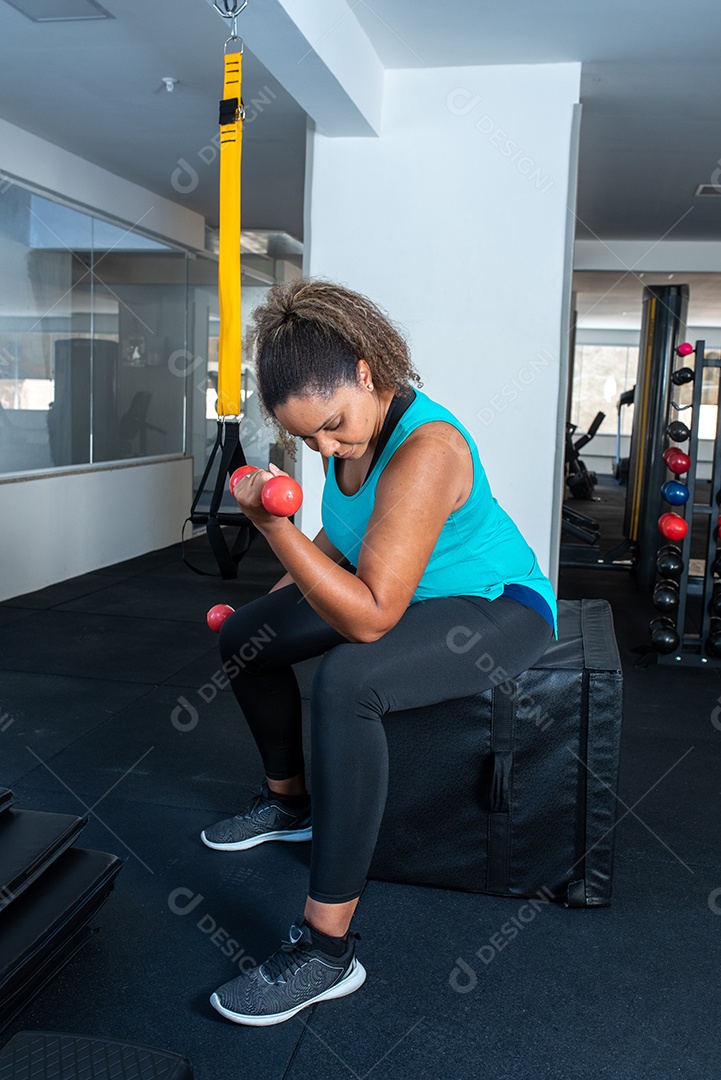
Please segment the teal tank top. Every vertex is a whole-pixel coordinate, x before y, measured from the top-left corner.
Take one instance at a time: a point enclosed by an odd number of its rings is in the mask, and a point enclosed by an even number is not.
[[[447,519],[410,604],[434,597],[459,596],[480,596],[492,600],[502,595],[505,585],[518,584],[534,590],[545,600],[552,613],[557,634],[557,605],[552,585],[540,569],[535,555],[515,524],[494,498],[473,437],[451,412],[416,389],[415,398],[399,419],[379,457],[358,492],[349,496],[341,491],[336,481],[334,457],[329,459],[322,501],[322,523],[330,542],[357,568],[363,540],[375,503],[377,485],[386,466],[397,449],[416,428],[432,421],[443,421],[455,427],[464,436],[472,455],[474,474],[472,491],[465,504]]]

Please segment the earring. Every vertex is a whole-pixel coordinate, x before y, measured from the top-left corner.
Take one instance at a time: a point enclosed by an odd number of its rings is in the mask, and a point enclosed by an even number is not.
[[[368,389],[371,393],[373,390],[374,389],[373,384],[368,384]]]

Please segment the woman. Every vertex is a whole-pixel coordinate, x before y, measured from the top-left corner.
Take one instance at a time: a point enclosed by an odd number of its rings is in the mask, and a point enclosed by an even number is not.
[[[275,286],[253,316],[258,389],[264,413],[280,427],[282,439],[299,438],[324,457],[323,529],[312,542],[286,518],[272,517],[262,508],[261,488],[279,469],[254,471],[235,487],[236,501],[263,534],[287,572],[270,593],[238,609],[221,628],[220,648],[237,697],[259,749],[267,778],[248,809],[203,831],[202,841],[214,849],[239,851],[269,840],[302,841],[311,839],[311,803],[305,784],[299,689],[291,665],[322,654],[311,692],[313,836],[309,893],[303,917],[291,926],[289,940],[266,962],[221,987],[210,999],[221,1015],[241,1024],[264,1025],[282,1022],[311,1003],[352,993],[366,980],[349,927],[371,861],[385,805],[388,769],[383,715],[485,691],[490,680],[456,644],[459,627],[512,676],[532,665],[544,652],[554,632],[556,605],[552,587],[516,526],[493,498],[472,437],[453,415],[410,384],[422,385],[402,336],[370,300],[330,282],[302,279]],[[272,628],[271,639],[250,662],[240,660],[242,646],[264,626]]]

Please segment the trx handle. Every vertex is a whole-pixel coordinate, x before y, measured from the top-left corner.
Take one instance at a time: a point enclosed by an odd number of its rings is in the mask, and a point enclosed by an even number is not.
[[[217,411],[219,416],[240,416],[241,365],[242,353],[241,269],[240,264],[242,128],[243,117],[242,94],[242,52],[231,52],[224,55],[224,89],[220,107],[220,204],[218,277],[220,313],[220,330],[218,350],[218,398]]]

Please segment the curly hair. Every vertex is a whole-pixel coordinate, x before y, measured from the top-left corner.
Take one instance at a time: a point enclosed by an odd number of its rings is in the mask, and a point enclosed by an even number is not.
[[[400,396],[406,396],[412,382],[421,387],[423,383],[411,360],[407,344],[399,330],[379,307],[366,297],[332,282],[320,279],[297,278],[274,286],[252,314],[249,344],[254,353],[260,411],[275,428],[278,439],[295,459],[295,439],[279,424],[274,412],[292,397],[311,394],[331,398],[341,386],[357,385],[357,362],[363,358],[370,368],[374,385],[380,390],[392,390]]]

